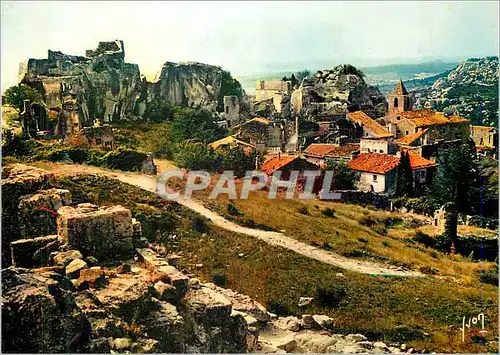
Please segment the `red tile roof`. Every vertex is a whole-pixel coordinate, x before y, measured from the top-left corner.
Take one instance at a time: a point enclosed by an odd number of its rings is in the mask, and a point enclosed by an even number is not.
[[[432,110],[427,109],[425,110],[418,110],[399,112],[398,115],[405,119],[409,121],[416,127],[425,127],[439,125],[443,125],[457,123],[467,123],[470,121],[459,116],[454,115],[447,117],[441,112],[437,112]]]
[[[347,163],[354,170],[374,173],[381,174],[385,174],[391,171],[399,165],[400,157],[393,155],[374,153],[364,153],[360,155]],[[438,164],[426,159],[419,155],[410,152],[410,163],[412,170],[415,170],[437,166]]]
[[[385,174],[396,168],[399,163],[400,158],[394,155],[381,154],[375,153],[363,153],[358,156],[352,160],[347,163],[353,170],[376,173],[379,174]]]
[[[327,144],[312,144],[308,146],[304,152],[305,155],[320,157],[329,156],[351,156],[355,152],[359,150],[359,144],[348,143],[343,145]]]
[[[410,152],[408,152],[410,159],[410,163],[412,170],[415,170],[437,166],[438,164],[427,159],[417,154]]]
[[[395,143],[405,145],[410,145],[415,141],[424,135],[428,130],[429,129],[423,129],[413,134],[408,135],[399,139],[395,140]]]
[[[264,172],[269,175],[270,175],[275,171],[280,169],[297,159],[300,156],[296,155],[286,155],[280,154],[282,155],[275,155],[271,158],[263,163],[260,170]]]
[[[358,123],[362,126],[368,130],[378,138],[382,138],[393,137],[394,135],[386,130],[386,129],[362,111],[354,111],[356,112],[351,112],[347,114],[348,119]]]

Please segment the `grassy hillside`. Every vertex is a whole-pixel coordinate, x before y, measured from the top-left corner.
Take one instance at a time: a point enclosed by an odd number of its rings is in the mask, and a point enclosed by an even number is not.
[[[303,257],[293,252],[270,246],[253,238],[232,233],[213,227],[203,219],[174,203],[160,200],[153,194],[114,180],[83,175],[75,178],[65,178],[57,182],[57,186],[71,189],[76,202],[90,201],[99,204],[121,204],[132,209],[134,216],[143,222],[145,233],[149,239],[164,246],[166,252],[182,255],[179,267],[188,269],[205,281],[226,279],[226,286],[253,297],[275,312],[281,314],[324,313],[334,318],[336,330],[340,333],[363,333],[373,339],[403,342],[415,347],[442,352],[483,352],[496,350],[493,338],[497,331],[498,289],[491,285],[479,285],[475,279],[468,284],[454,281],[450,278],[415,278],[375,277],[350,272]],[[363,235],[374,250],[389,250],[402,242],[375,234],[368,228],[356,226],[358,215],[375,217],[384,212],[370,211],[365,215],[363,207],[337,204],[329,206],[336,209],[336,218],[318,216],[324,206],[311,202],[311,212],[307,229],[317,230],[318,238],[326,238],[328,228],[336,229],[347,235]],[[263,214],[275,218],[259,218],[257,209],[251,214],[247,206],[238,204],[238,208],[260,221],[272,224],[272,220],[285,219],[271,226],[278,228],[283,227],[302,230],[305,222],[292,210],[300,206],[275,200],[272,210],[262,207]],[[473,344],[470,337],[462,344],[460,329],[463,316],[471,316],[481,311],[485,312],[490,342],[486,345]],[[348,250],[351,238],[333,234],[329,240],[336,248]],[[303,309],[297,306],[298,298],[305,296],[315,297],[315,303]],[[467,271],[474,264],[455,261],[458,266],[457,272]],[[436,263],[441,260],[440,268],[450,261],[438,254]],[[303,230],[301,238],[309,238],[308,234]],[[384,240],[391,244],[383,246]]]

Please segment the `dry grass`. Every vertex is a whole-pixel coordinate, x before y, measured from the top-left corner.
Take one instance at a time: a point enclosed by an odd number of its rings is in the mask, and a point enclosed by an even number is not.
[[[473,262],[464,257],[447,255],[418,243],[409,242],[418,231],[433,235],[432,220],[420,215],[402,214],[357,205],[314,200],[285,199],[281,193],[276,200],[268,199],[266,190],[251,192],[248,200],[228,200],[227,195],[221,195],[215,200],[207,199],[214,183],[208,189],[193,194],[210,208],[231,219],[246,225],[250,220],[255,225],[268,227],[274,230],[281,231],[289,236],[305,242],[330,249],[335,252],[352,257],[360,257],[379,262],[386,262],[414,269],[425,267],[434,268],[440,276],[451,276],[458,280],[467,279],[474,285],[479,286],[478,270],[492,268],[493,262]],[[389,228],[379,224],[371,227],[359,223],[366,219],[385,221],[390,218],[400,222]],[[470,233],[483,233],[487,230],[468,226],[461,226],[461,231],[466,229]],[[230,203],[241,212],[241,216],[234,216],[227,212]],[[328,208],[335,210],[335,217],[328,217],[322,212]],[[178,189],[183,184],[176,180],[175,185]],[[238,190],[242,184],[237,184]]]
[[[410,332],[404,342],[411,346],[439,352],[478,352],[495,351],[494,338],[498,331],[498,289],[491,285],[484,285],[480,288],[472,277],[461,284],[450,278],[417,278],[375,277],[346,271],[302,256],[293,252],[269,245],[254,238],[228,232],[220,228],[210,227],[204,233],[193,230],[194,215],[176,203],[165,204],[154,195],[135,187],[105,178],[81,178],[66,181],[61,187],[70,188],[76,198],[83,201],[86,195],[98,194],[97,204],[120,204],[132,208],[135,217],[142,216],[140,221],[157,221],[171,220],[175,223],[158,224],[155,228],[144,228],[150,238],[157,238],[159,227],[163,236],[160,241],[169,252],[174,252],[183,256],[180,268],[186,268],[205,281],[212,281],[215,274],[225,274],[228,287],[248,295],[269,307],[279,307],[286,314],[327,314],[335,319],[336,333],[362,333],[373,339],[381,339],[389,342],[398,340],[404,334],[398,326],[404,326]],[[274,201],[274,205],[262,206],[263,211],[277,211],[279,217],[289,220],[280,222],[302,232],[302,238],[308,238],[302,216],[296,209],[305,205],[310,211],[311,222],[307,226],[313,231],[317,223],[325,228],[324,233],[334,228],[345,232],[355,227],[366,236],[369,244],[383,239],[392,243],[390,247],[379,247],[378,249],[390,249],[392,244],[403,243],[389,237],[374,235],[370,228],[360,225],[354,218],[372,214],[380,217],[386,216],[386,212],[374,211],[357,206],[318,202]],[[464,343],[460,342],[460,328],[463,316],[471,316],[481,311],[485,312],[490,347],[471,343],[470,338]],[[316,296],[322,290],[340,290],[344,291],[335,306],[322,304],[317,301],[307,308],[298,308],[297,303],[299,298],[305,296]],[[320,217],[320,209],[326,206],[336,209],[336,218]],[[238,203],[238,208],[247,213],[254,211],[256,217],[261,210],[251,203],[253,209]],[[355,242],[349,237],[344,237],[346,247]],[[279,224],[271,218],[259,221]],[[449,262],[461,265],[463,261],[450,259]],[[421,337],[414,336],[424,332],[429,335]],[[177,235],[175,239],[167,238],[173,234]],[[218,202],[220,208],[224,202]],[[340,271],[344,276],[337,276]]]

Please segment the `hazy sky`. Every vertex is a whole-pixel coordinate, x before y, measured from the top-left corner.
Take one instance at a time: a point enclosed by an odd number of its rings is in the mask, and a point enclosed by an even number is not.
[[[394,63],[416,62],[431,59],[454,60],[498,54],[499,47],[498,2],[272,2],[61,2],[15,2],[1,1],[1,48],[2,83],[9,86],[17,82],[18,63],[29,58],[46,58],[48,48],[69,54],[83,55],[86,49],[95,49],[98,41],[123,39],[125,43],[126,61],[139,64],[141,72],[149,77],[153,76],[165,61],[196,61],[220,65],[237,75],[274,70],[292,70],[306,67],[329,66],[345,62],[360,66]]]

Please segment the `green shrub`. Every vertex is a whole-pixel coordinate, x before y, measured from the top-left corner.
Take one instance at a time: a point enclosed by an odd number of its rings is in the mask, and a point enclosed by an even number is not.
[[[147,154],[128,148],[120,147],[116,149],[105,154],[102,159],[104,166],[113,169],[117,169],[125,171],[140,171],[142,164],[147,158]]]
[[[362,216],[358,221],[358,223],[364,226],[370,227],[376,224],[377,222],[377,220],[370,216]]]
[[[378,234],[386,236],[388,232],[387,229],[387,227],[383,224],[379,223],[372,226],[371,227],[372,230]]]
[[[14,134],[9,130],[3,130],[2,135],[2,156],[27,157],[33,155],[38,148],[42,146],[39,142],[33,139],[25,139],[21,137],[21,135]]]
[[[214,274],[212,278],[213,283],[216,285],[220,287],[226,287],[227,285],[227,279],[225,274]]]
[[[419,326],[411,325],[402,325],[387,331],[386,336],[391,340],[398,343],[403,343],[408,342],[414,340],[420,340],[425,338],[425,333],[423,329]]]
[[[230,215],[235,216],[241,216],[242,214],[240,210],[239,210],[237,206],[232,203],[229,203],[227,206],[227,211]]]
[[[73,147],[63,147],[61,148],[57,148],[51,151],[46,155],[46,159],[53,162],[65,161],[69,161],[74,163],[81,164],[85,162],[88,158],[88,149]]]
[[[413,240],[426,246],[431,248],[435,247],[436,241],[435,239],[424,233],[418,230],[413,238]]]
[[[307,207],[306,206],[302,206],[297,209],[297,212],[305,215],[309,215],[309,211]]]
[[[391,243],[387,241],[382,241],[382,245],[385,247],[390,247],[391,245]]]
[[[423,266],[419,268],[420,272],[427,275],[434,275],[438,274],[438,270],[432,267],[428,266]]]
[[[322,210],[322,214],[327,217],[334,218],[335,216],[335,210],[331,208],[328,207]]]
[[[359,241],[366,244],[367,243],[369,242],[368,239],[361,237],[359,237],[358,240]]]
[[[344,285],[329,285],[327,286],[323,285],[319,285],[315,291],[315,301],[319,306],[326,307],[338,307],[343,299],[347,295],[347,291]]]
[[[498,267],[493,268],[495,269],[481,271],[480,276],[480,280],[482,283],[489,284],[497,286],[499,285],[499,278]]]

